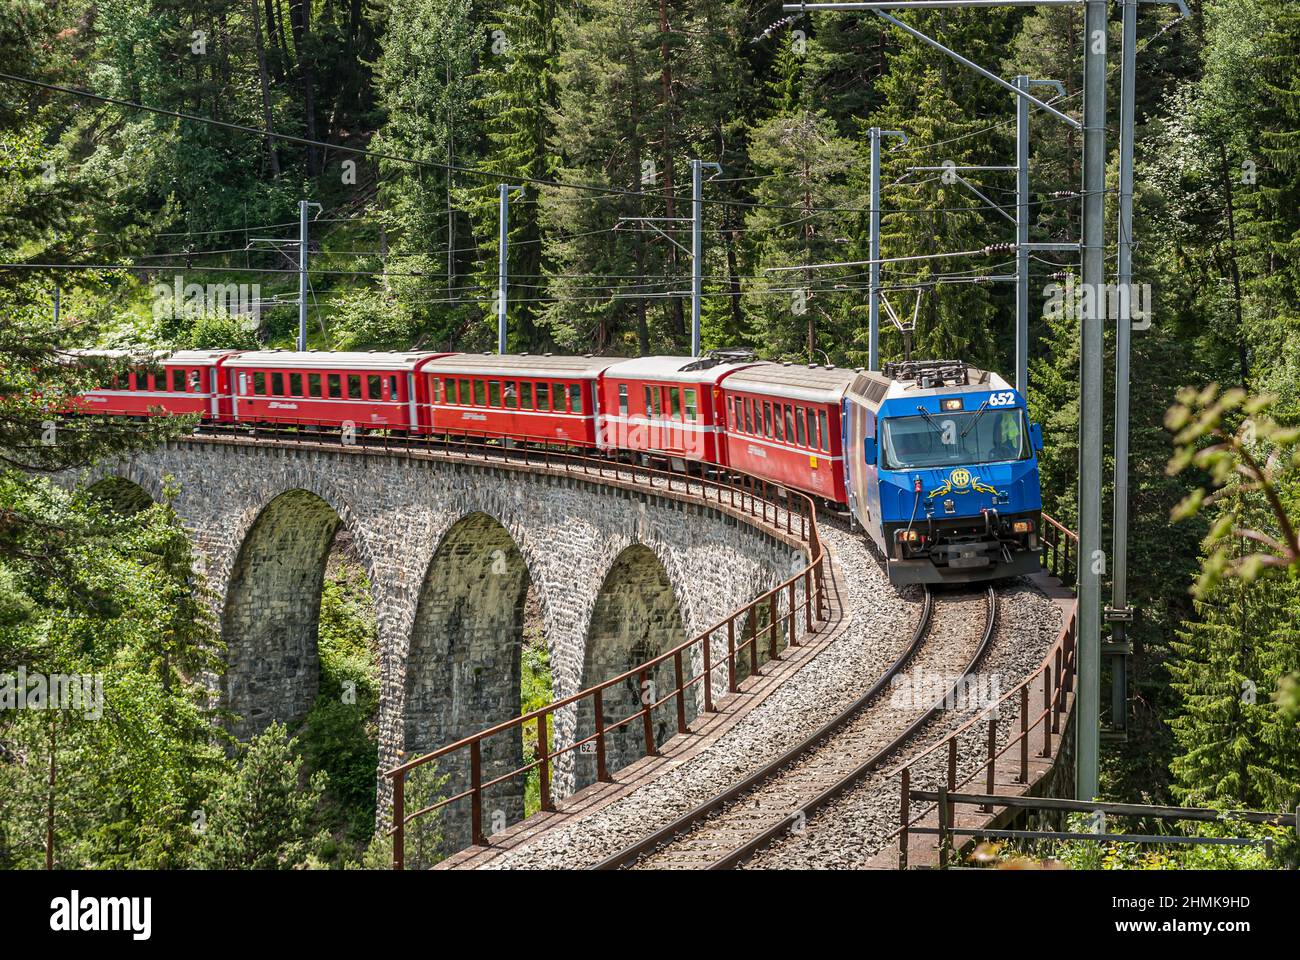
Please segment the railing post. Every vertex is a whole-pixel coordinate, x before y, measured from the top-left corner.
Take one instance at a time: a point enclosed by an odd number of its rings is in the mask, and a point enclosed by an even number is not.
[[[1051,703],[1047,705],[1051,718],[1051,731],[1054,735],[1059,733],[1059,725],[1063,698],[1054,689]],[[1061,648],[1058,646],[1055,652],[1055,668],[1051,675],[1059,679],[1062,675],[1062,659]]]
[[[791,648],[798,646],[796,624],[796,594],[795,583],[792,579],[788,587],[788,608],[787,612],[788,622],[788,646]]]
[[[593,702],[596,732],[596,743],[597,779],[601,782],[607,782],[611,780],[607,767],[605,737],[605,726],[603,712],[603,701],[602,688],[597,687],[593,693]]]
[[[1052,755],[1051,739],[1052,735],[1052,727],[1051,718],[1053,710],[1053,674],[1051,664],[1045,664],[1043,681],[1044,689],[1043,744],[1041,756],[1049,759]]]
[[[989,719],[988,735],[986,791],[991,797],[995,792],[996,743],[997,721],[995,716]],[[986,804],[981,808],[986,812],[992,812],[993,808],[991,804]]]
[[[537,717],[537,737],[539,764],[539,787],[540,809],[544,811],[550,811],[554,809],[550,793],[550,772],[549,741],[547,729],[547,714],[544,712]]]
[[[404,771],[398,771],[392,777],[392,805],[393,841],[392,868],[397,871],[404,871],[404,797],[405,775]]]
[[[1029,702],[1028,682],[1021,687],[1020,706],[1021,725],[1020,742],[1020,768],[1019,783],[1028,784],[1029,734],[1028,718]]]
[[[711,673],[712,669],[711,646],[714,633],[711,629],[704,639],[702,651],[703,671],[703,712],[713,712],[712,681]]]
[[[779,591],[773,590],[769,597],[769,618],[768,637],[769,659],[774,661],[778,659],[777,642],[779,625],[777,595]]]
[[[910,770],[907,766],[901,770],[900,823],[898,869],[903,870],[908,868],[909,823],[910,817]]]
[[[813,579],[810,566],[803,574],[805,622],[805,631],[806,635],[814,634],[814,625],[813,610],[814,596],[812,590]]]
[[[481,742],[478,738],[470,743],[471,775],[471,819],[472,844],[482,846],[487,844],[482,829],[482,795]]]
[[[956,788],[957,772],[957,752],[958,746],[955,734],[948,741],[947,787],[950,792],[955,792]]]
[[[656,756],[656,749],[653,730],[652,707],[655,698],[653,689],[650,685],[647,670],[643,669],[638,673],[639,686],[643,703],[642,716],[645,747],[645,756]]]
[[[759,660],[757,650],[758,639],[757,624],[759,604],[755,603],[750,609],[748,621],[749,638],[747,642],[750,650],[751,674],[755,676],[760,675]]]
[[[685,709],[685,686],[681,650],[674,651],[674,668],[676,691],[677,733],[682,734],[687,732]]]
[[[938,825],[938,868],[945,871],[948,866],[950,839],[949,830],[950,826],[948,792],[946,786],[941,785],[938,789],[938,799],[936,810]]]
[[[728,691],[733,694],[738,692],[737,673],[737,653],[735,641],[735,622],[734,616],[727,621],[727,643],[728,655],[727,659],[728,673]]]

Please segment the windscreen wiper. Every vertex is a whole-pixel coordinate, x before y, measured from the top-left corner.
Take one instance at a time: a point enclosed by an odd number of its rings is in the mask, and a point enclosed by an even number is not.
[[[985,412],[989,405],[988,400],[985,400],[978,409],[974,415],[971,421],[961,434],[959,439],[964,440],[969,433],[974,429]]]
[[[943,428],[929,411],[922,406],[918,405],[917,409],[921,417],[938,432],[943,433]]]

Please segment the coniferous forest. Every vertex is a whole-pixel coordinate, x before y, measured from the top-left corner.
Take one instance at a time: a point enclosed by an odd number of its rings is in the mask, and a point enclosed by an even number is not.
[[[702,347],[752,347],[764,360],[866,365],[868,268],[770,273],[771,268],[869,258],[869,128],[904,131],[882,149],[882,256],[925,258],[884,265],[881,283],[894,304],[917,315],[914,352],[1012,374],[1015,301],[1011,226],[999,207],[1015,203],[1014,171],[967,173],[977,192],[945,169],[1013,164],[1016,132],[1013,96],[868,13],[787,14],[766,0],[1,0],[0,22],[0,673],[102,674],[110,707],[102,717],[0,709],[0,868],[383,867],[390,856],[374,833],[378,674],[369,585],[346,538],[333,544],[319,626],[322,695],[299,729],[274,726],[248,745],[227,741],[200,679],[222,669],[221,639],[190,543],[168,502],[137,502],[126,489],[68,490],[54,475],[165,441],[187,426],[162,420],[50,436],[50,397],[78,393],[98,372],[64,362],[68,348],[292,348],[297,334],[299,200],[312,201],[307,342],[320,350],[496,350],[499,183],[509,184],[508,351],[614,355],[687,354],[691,346],[689,228],[645,219],[690,217],[691,160],[719,165],[704,171]],[[1192,0],[1186,21],[1170,3],[1139,6],[1134,280],[1150,286],[1148,325],[1133,332],[1129,600],[1135,608],[1126,740],[1103,742],[1102,789],[1106,799],[1293,812],[1300,801],[1300,219],[1300,5],[1284,0]],[[1034,88],[1074,118],[1082,114],[1083,10],[1077,6],[908,10],[906,20],[1001,76],[1059,79],[1065,92]],[[1043,307],[1049,286],[1078,274],[1077,256],[1035,251],[1031,261],[1030,412],[1044,427],[1043,506],[1069,528],[1077,523],[1079,321]],[[1081,135],[1039,110],[1031,122],[1032,241],[1076,241],[1080,234]],[[179,308],[175,279],[254,287],[255,315]],[[525,708],[548,701],[544,643],[525,654]],[[1117,114],[1112,110],[1107,206],[1108,271],[1114,268]],[[882,358],[902,358],[903,337],[883,321]],[[1117,39],[1110,58],[1112,103],[1119,97]],[[1112,476],[1108,454],[1103,499],[1108,519]]]

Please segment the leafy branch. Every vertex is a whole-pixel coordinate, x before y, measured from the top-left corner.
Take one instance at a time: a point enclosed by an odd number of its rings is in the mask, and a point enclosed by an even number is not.
[[[1207,507],[1216,505],[1222,510],[1202,543],[1207,555],[1193,593],[1201,598],[1226,576],[1252,581],[1262,570],[1300,568],[1300,540],[1283,501],[1280,480],[1300,462],[1300,428],[1281,425],[1268,413],[1275,399],[1268,395],[1249,396],[1238,387],[1223,391],[1213,383],[1198,391],[1190,387],[1178,391],[1178,402],[1166,412],[1165,426],[1174,433],[1175,452],[1166,469],[1172,477],[1193,466],[1207,474],[1210,482],[1191,491],[1170,513],[1174,522],[1195,516]],[[1257,506],[1260,496],[1276,526],[1271,532],[1258,529],[1246,519],[1248,508]],[[1236,546],[1247,542],[1260,548],[1250,553]]]

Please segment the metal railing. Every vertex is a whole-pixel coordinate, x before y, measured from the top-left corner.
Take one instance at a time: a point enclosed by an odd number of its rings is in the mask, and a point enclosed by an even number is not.
[[[935,836],[939,869],[947,869],[955,837],[1044,841],[1073,841],[1123,843],[1146,845],[1179,845],[1264,847],[1267,855],[1272,857],[1272,838],[1208,837],[1163,834],[1130,834],[1099,832],[998,829],[984,827],[962,828],[955,825],[953,809],[956,805],[978,805],[983,811],[996,807],[1064,814],[1073,813],[1102,814],[1108,817],[1144,818],[1172,822],[1235,822],[1297,828],[1300,810],[1292,814],[1169,806],[982,794],[951,793],[943,786],[934,791],[910,790],[910,800],[935,803],[939,815],[936,827],[911,826],[904,834],[910,833]]]
[[[1019,747],[1017,782],[1028,785],[1031,744],[1038,739],[1041,745],[1036,756],[1047,760],[1053,757],[1053,737],[1060,736],[1062,717],[1073,689],[1077,644],[1077,608],[1072,606],[1060,635],[1038,668],[1026,676],[1015,686],[938,742],[889,772],[888,777],[899,776],[901,788],[899,826],[889,838],[899,838],[898,866],[906,869],[908,861],[908,835],[926,814],[911,817],[911,800],[915,792],[911,788],[912,768],[942,748],[947,754],[945,792],[949,795],[983,775],[987,794],[994,794],[996,764],[1010,749]],[[960,740],[962,735],[982,727],[987,729],[981,761],[970,773],[958,780]],[[997,740],[999,707],[1014,697],[1019,699],[1019,732],[999,749]],[[1077,558],[1077,536],[1044,513],[1045,529],[1055,529],[1064,543],[1063,557],[1070,557],[1072,543]],[[1042,708],[1031,717],[1030,689],[1041,678],[1042,684]]]
[[[1074,586],[1076,577],[1078,546],[1078,536],[1044,512],[1042,517],[1042,528],[1040,532],[1043,565],[1058,579],[1068,586]]]

